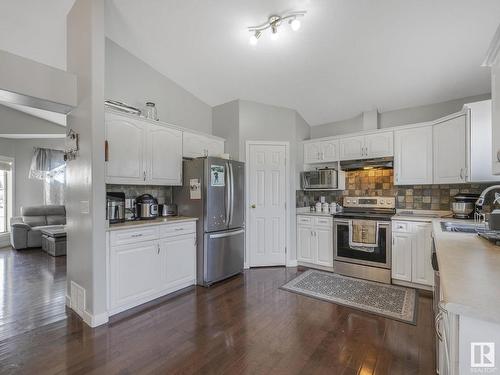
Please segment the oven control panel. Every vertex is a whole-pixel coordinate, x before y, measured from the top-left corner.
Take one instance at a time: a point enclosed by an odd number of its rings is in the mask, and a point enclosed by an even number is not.
[[[351,197],[347,196],[343,198],[343,206],[346,207],[372,208],[391,208],[391,209],[395,208],[395,197]]]

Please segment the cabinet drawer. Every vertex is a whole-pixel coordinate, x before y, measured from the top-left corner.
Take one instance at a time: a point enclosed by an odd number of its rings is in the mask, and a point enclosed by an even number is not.
[[[394,232],[410,232],[412,231],[411,224],[410,222],[402,221],[393,221],[392,226],[393,233]]]
[[[314,222],[315,224],[315,226],[324,226],[333,227],[333,219],[330,217],[316,217]]]
[[[309,216],[306,216],[301,215],[297,216],[297,223],[300,224],[309,224],[309,225],[313,224],[313,217]]]
[[[149,227],[125,230],[120,230],[111,232],[110,242],[112,246],[116,246],[135,243],[146,241],[155,240],[159,238],[159,231],[158,226],[153,226]]]
[[[160,228],[160,237],[163,238],[187,234],[196,233],[196,222],[183,222],[185,223],[170,224],[162,225]]]

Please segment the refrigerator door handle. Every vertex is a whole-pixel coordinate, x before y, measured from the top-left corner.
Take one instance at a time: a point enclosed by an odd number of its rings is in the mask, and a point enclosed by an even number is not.
[[[230,183],[231,187],[230,192],[230,202],[231,202],[230,206],[230,210],[229,225],[232,225],[233,220],[234,208],[234,180],[233,167],[232,163],[229,163],[230,177]]]
[[[214,234],[209,235],[210,239],[221,238],[228,237],[241,234],[245,232],[244,231],[242,228],[241,230],[238,230],[229,232]]]
[[[225,163],[226,167],[227,176],[226,187],[226,195],[225,220],[225,226],[229,225],[231,211],[230,213],[231,205],[231,194],[230,189],[231,191],[230,176],[230,170],[229,163],[227,162]]]

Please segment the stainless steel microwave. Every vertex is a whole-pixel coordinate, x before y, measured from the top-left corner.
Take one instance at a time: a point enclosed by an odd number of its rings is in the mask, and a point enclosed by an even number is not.
[[[323,190],[338,189],[338,177],[337,170],[333,169],[319,169],[314,171],[307,171],[301,172],[301,188],[304,190]]]

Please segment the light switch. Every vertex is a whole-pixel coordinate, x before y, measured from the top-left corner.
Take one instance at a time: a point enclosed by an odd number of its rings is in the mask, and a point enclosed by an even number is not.
[[[83,214],[89,214],[90,210],[90,208],[89,201],[80,201],[80,212]]]

